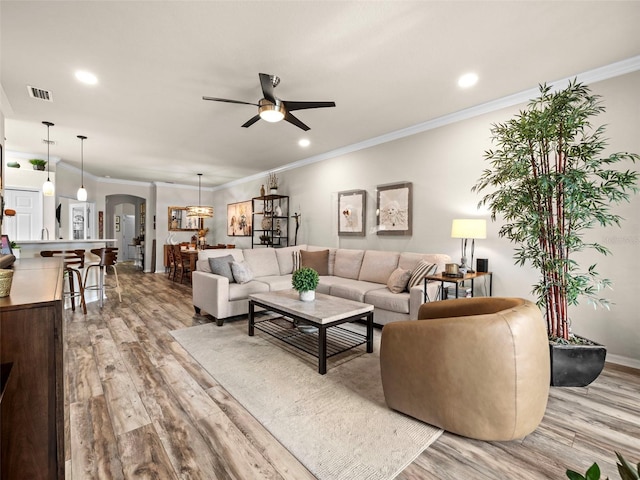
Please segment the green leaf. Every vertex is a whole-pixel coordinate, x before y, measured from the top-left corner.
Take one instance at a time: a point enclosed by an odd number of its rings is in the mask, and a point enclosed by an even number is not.
[[[567,477],[571,480],[585,480],[585,477],[577,472],[576,472],[572,470],[567,470],[566,473]]]
[[[587,470],[586,475],[586,479],[589,480],[600,480],[601,473],[599,467],[596,462]]]

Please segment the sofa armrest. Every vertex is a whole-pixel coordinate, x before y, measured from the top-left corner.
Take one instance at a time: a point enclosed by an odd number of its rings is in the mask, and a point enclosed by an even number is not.
[[[223,276],[195,270],[192,274],[192,297],[193,305],[201,309],[217,318],[227,318],[229,309],[229,279]]]
[[[424,282],[421,282],[420,284],[411,288],[410,293],[410,301],[409,320],[415,320],[418,318],[418,312],[421,305],[425,303],[424,296]],[[440,300],[439,294],[440,292],[440,282],[430,282],[427,284],[428,302],[432,302]]]

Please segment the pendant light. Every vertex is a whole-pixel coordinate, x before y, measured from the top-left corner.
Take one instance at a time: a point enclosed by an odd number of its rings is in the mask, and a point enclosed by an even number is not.
[[[54,125],[52,122],[44,121],[42,123],[47,126],[47,181],[43,185],[43,196],[53,196],[55,192],[55,188],[54,184],[50,180],[50,159],[49,157],[50,153],[50,149],[49,128]]]
[[[214,216],[214,210],[212,206],[201,206],[201,178],[202,174],[200,173],[198,174],[199,180],[199,191],[198,206],[187,206],[187,217],[209,218]]]
[[[87,191],[84,187],[83,180],[83,145],[84,141],[88,137],[81,135],[76,136],[81,140],[81,186],[77,192],[77,200],[83,202],[87,200]]]

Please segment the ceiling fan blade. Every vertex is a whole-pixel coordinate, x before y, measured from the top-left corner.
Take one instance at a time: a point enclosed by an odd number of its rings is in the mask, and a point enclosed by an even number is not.
[[[260,73],[259,76],[262,90],[264,98],[275,104],[276,100],[274,93],[274,89],[273,84],[271,79],[271,75]]]
[[[310,129],[310,128],[297,118],[288,111],[287,111],[285,115],[284,120],[300,128],[305,131],[311,130]]]
[[[258,104],[249,102],[239,101],[236,100],[226,99],[214,97],[202,96],[203,100],[207,100],[214,101],[229,103],[238,104],[242,104],[258,106]]]
[[[260,120],[260,116],[258,115],[256,115],[242,125],[242,127],[248,128],[259,120]]]
[[[318,108],[330,107],[334,107],[336,106],[335,102],[331,102],[295,101],[284,101],[284,100],[280,103],[284,104],[287,110],[290,111]]]

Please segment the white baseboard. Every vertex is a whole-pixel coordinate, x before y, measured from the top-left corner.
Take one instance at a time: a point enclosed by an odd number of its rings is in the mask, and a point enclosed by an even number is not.
[[[640,370],[640,360],[613,354],[607,354],[606,358],[606,362],[612,363],[633,368]]]

